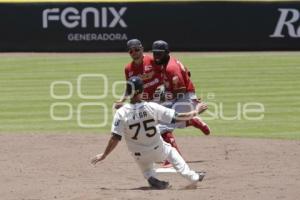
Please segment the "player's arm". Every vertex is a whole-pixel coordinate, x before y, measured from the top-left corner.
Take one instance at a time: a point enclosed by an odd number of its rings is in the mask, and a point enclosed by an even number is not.
[[[128,99],[128,96],[125,92],[122,97],[114,103],[114,108],[117,109],[118,109],[123,106],[124,102]]]
[[[105,149],[104,153],[98,154],[93,158],[91,159],[91,163],[95,165],[96,163],[105,159],[115,148],[121,139],[123,134],[124,134],[124,126],[122,118],[122,115],[120,110],[119,110],[115,113],[111,129],[112,135]]]
[[[197,115],[200,114],[205,111],[208,107],[205,103],[199,103],[198,105],[197,103],[196,109],[192,111],[183,113],[175,113],[175,117],[174,118],[176,122],[181,121],[186,121],[191,119]]]
[[[121,136],[114,133],[112,133],[112,135],[109,141],[108,142],[108,143],[104,152],[105,153],[98,154],[94,157],[91,159],[91,163],[95,165],[96,163],[101,161],[105,159],[115,148],[118,144],[121,139]]]
[[[126,83],[125,91],[122,97],[120,98],[122,99],[120,99],[114,103],[114,108],[117,109],[118,109],[123,106],[124,102],[128,99],[129,99],[130,95],[128,94],[127,93],[127,85]]]
[[[125,86],[125,90],[124,93],[121,98],[114,103],[114,108],[117,109],[118,109],[123,106],[124,102],[128,99],[128,94],[126,93],[127,89]],[[124,74],[125,72],[125,78],[127,82],[129,75],[129,73],[126,67],[125,66],[125,70]],[[126,86],[128,85],[126,84],[125,84]]]
[[[188,112],[176,113],[174,109],[167,108],[161,105],[154,103],[148,103],[155,109],[153,109],[155,112],[155,116],[158,121],[168,123],[173,123],[179,121],[187,121],[191,119],[195,116],[205,111],[208,107],[205,103],[201,103],[197,104],[196,109],[192,111]]]

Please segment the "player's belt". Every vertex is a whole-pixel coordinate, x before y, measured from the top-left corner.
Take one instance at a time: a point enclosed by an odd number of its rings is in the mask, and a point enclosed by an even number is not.
[[[136,156],[140,156],[143,155],[139,152],[135,152],[134,155]],[[158,145],[153,148],[154,150],[158,149],[159,145]]]

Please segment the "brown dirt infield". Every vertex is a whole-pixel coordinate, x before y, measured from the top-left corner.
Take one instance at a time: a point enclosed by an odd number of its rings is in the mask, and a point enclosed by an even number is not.
[[[261,199],[265,200],[276,199],[288,199],[295,200],[300,198],[300,141],[260,139],[249,139],[214,137],[176,137],[185,158],[193,169],[207,171],[207,177],[199,184],[197,189],[191,190],[181,189],[188,183],[177,174],[161,174],[160,178],[171,182],[172,188],[164,191],[150,190],[147,184],[127,150],[126,144],[123,140],[106,160],[94,167],[89,164],[89,160],[94,154],[102,152],[106,145],[109,135],[86,134],[0,134],[0,195],[2,200],[42,200],[59,199],[66,200],[135,199],[139,200],[148,199],[162,200],[169,199],[173,200],[182,199],[188,200],[205,199],[230,199],[234,200],[249,199]]]

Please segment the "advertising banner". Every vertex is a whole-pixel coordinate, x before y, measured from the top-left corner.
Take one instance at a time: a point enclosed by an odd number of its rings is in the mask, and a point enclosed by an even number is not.
[[[172,51],[221,51],[244,50],[300,50],[300,3],[294,2],[277,3],[273,2],[254,3],[236,2],[149,2],[145,3],[28,3],[22,4],[4,3],[0,4],[0,51],[35,51],[76,52],[95,52],[122,51],[126,50],[126,40],[133,38],[139,38],[143,43],[146,50],[150,49],[153,41],[160,39],[168,42]]]

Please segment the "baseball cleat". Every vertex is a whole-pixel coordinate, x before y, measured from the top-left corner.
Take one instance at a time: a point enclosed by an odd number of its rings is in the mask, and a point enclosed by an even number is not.
[[[199,177],[198,181],[201,182],[204,178],[206,174],[205,172],[198,172],[196,173],[200,176]]]
[[[200,129],[205,135],[209,135],[210,133],[210,129],[207,124],[203,121],[202,120],[202,119],[198,117],[194,117],[194,118],[190,120],[190,125],[194,126],[196,128]]]
[[[203,180],[205,176],[205,172],[196,172],[199,176],[198,180],[196,180],[190,183],[183,188],[184,189],[197,189],[197,183],[202,181]]]
[[[161,190],[166,189],[170,187],[169,182],[163,181],[161,181],[153,177],[150,177],[148,180],[149,185],[153,188],[156,189]]]

